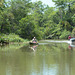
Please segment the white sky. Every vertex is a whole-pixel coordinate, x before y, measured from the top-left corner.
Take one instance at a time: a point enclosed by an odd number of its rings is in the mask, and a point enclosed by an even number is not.
[[[41,1],[45,4],[51,6],[49,7],[54,7],[54,5],[55,7],[54,2],[51,1],[53,0],[32,0],[32,2],[39,1]]]
[[[50,7],[54,7],[54,5],[55,7],[54,2],[51,1],[53,0],[30,0],[33,2],[40,1],[44,2],[42,3],[50,6]],[[11,0],[7,0],[5,1],[9,1]]]

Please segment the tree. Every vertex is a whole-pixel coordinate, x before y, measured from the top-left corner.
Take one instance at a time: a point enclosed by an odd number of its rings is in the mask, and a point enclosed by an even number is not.
[[[19,24],[21,31],[21,35],[20,33],[21,37],[29,39],[33,38],[34,36],[38,39],[41,39],[42,37],[41,31],[39,29],[35,24],[34,26],[33,19],[32,15],[30,15],[26,17],[21,19],[19,22]]]
[[[41,1],[37,1],[39,2],[34,2],[32,7],[31,12],[32,15],[34,20],[33,20],[35,25],[42,27],[42,22],[43,24],[42,20],[44,11],[44,6]]]
[[[44,11],[43,21],[44,33],[44,37],[48,38],[52,38],[54,34],[52,34],[52,32],[55,28],[56,25],[53,21],[54,17],[53,17],[56,13],[57,12],[53,10],[56,8],[50,7],[47,6],[45,12]]]
[[[61,34],[60,39],[67,39],[68,37],[71,33],[70,31],[64,30]]]
[[[19,31],[18,28],[19,30],[19,20],[20,20],[28,15],[29,11],[30,13],[31,4],[30,0],[13,0],[9,2],[8,1],[9,7],[9,11],[13,14],[14,18],[11,22],[12,30],[11,32],[14,33],[19,34],[20,29]]]

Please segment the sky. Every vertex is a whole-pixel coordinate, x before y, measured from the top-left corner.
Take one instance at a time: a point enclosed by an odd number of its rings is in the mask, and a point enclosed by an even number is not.
[[[30,0],[33,2],[40,1],[44,2],[42,3],[50,6],[50,7],[54,7],[54,5],[55,7],[54,2],[51,1],[53,0]],[[7,0],[5,1],[9,1],[11,0]]]
[[[32,2],[38,1],[42,1],[44,5],[45,4],[51,6],[49,7],[54,7],[55,6],[53,1],[52,3],[52,0],[32,0]]]

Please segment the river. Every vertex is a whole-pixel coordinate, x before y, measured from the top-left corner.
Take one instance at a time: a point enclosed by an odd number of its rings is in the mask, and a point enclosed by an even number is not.
[[[49,40],[45,41],[41,41],[39,44],[39,45],[20,44],[16,44],[8,45],[0,47],[0,75],[75,75],[75,47],[71,47],[68,43],[64,42],[61,43],[61,40],[58,44],[58,42],[49,42]]]

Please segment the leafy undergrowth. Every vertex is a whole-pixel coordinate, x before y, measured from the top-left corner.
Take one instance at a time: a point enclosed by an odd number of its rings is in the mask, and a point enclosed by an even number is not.
[[[13,34],[5,35],[7,34],[2,34],[0,37],[0,43],[3,42],[1,43],[6,42],[27,42],[28,40],[27,39],[23,39],[18,35],[11,33]]]

